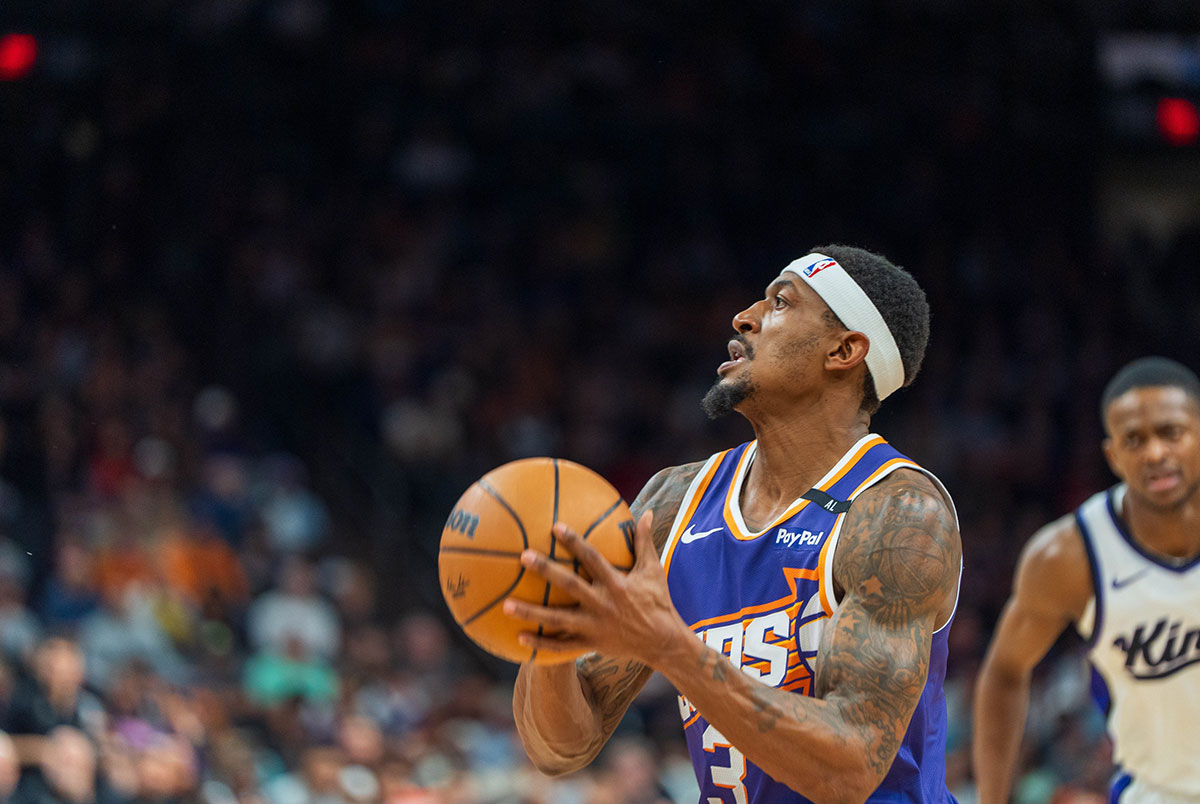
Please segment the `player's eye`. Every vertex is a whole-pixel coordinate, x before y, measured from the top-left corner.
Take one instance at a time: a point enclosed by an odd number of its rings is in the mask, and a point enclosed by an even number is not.
[[[786,306],[786,302],[780,294],[777,293],[772,295],[772,303],[774,308],[778,309]]]

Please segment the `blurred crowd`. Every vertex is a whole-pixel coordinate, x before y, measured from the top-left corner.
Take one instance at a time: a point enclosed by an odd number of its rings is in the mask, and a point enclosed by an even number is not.
[[[950,786],[965,804],[974,800],[969,761],[971,683],[1024,539],[1111,480],[1099,454],[1098,391],[1125,360],[1155,352],[1193,362],[1200,351],[1199,229],[1114,239],[1097,230],[1094,193],[1105,155],[1091,77],[1094,32],[1120,22],[1118,4],[1023,3],[957,10],[951,4],[863,2],[648,8],[625,0],[569,6],[388,0],[12,1],[6,10],[43,43],[37,71],[0,88],[0,501],[0,796],[19,802],[267,804],[689,804],[696,799],[671,690],[654,680],[593,769],[554,781],[524,761],[509,712],[513,668],[482,654],[457,633],[439,597],[435,558],[442,522],[459,494],[481,473],[512,458],[551,453],[595,467],[631,498],[657,468],[703,457],[750,436],[740,421],[707,422],[697,404],[723,358],[730,320],[785,263],[819,243],[848,242],[881,250],[917,275],[933,304],[933,339],[920,379],[884,405],[875,428],[943,478],[959,503],[967,567],[948,670]],[[1099,712],[1090,704],[1077,644],[1066,640],[1039,672],[1017,801],[1081,801],[1104,789],[1110,761]]]

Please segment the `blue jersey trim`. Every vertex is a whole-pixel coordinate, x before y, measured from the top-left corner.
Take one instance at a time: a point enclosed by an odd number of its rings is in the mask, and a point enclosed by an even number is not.
[[[1075,513],[1075,521],[1080,531],[1087,556],[1091,574],[1095,608],[1092,631],[1085,639],[1085,643],[1090,650],[1095,646],[1102,629],[1104,618],[1103,593],[1098,558],[1091,534],[1083,518],[1081,506]]]
[[[1133,775],[1120,768],[1118,768],[1110,784],[1109,804],[1119,804],[1120,799],[1124,793],[1133,781]]]
[[[1111,709],[1111,695],[1106,681],[1096,667],[1089,660],[1090,672],[1090,691],[1093,699],[1107,720]]]
[[[1176,573],[1183,573],[1200,564],[1200,553],[1185,564],[1171,564],[1161,556],[1147,550],[1133,537],[1126,523],[1116,510],[1115,503],[1115,492],[1117,485],[1107,490],[1106,499],[1106,504],[1108,512],[1117,530],[1128,545],[1143,557],[1157,566]]]

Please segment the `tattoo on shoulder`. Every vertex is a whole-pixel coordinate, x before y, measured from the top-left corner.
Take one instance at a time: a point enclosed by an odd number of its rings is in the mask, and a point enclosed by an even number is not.
[[[894,474],[860,496],[846,516],[834,561],[835,582],[844,599],[824,632],[814,682],[815,695],[837,700],[847,722],[871,737],[870,761],[881,774],[889,768],[927,679],[932,635],[938,614],[955,592],[961,561],[961,545],[953,515],[940,491],[920,473],[902,471]]]
[[[653,511],[653,538],[656,549],[661,553],[669,535],[671,527],[684,497],[695,477],[703,467],[704,462],[695,462],[662,470],[651,478],[630,506],[636,520],[645,510]]]
[[[843,593],[853,592],[885,623],[899,624],[907,621],[922,606],[938,607],[957,582],[961,556],[961,546],[953,514],[939,491],[926,476],[913,472],[898,472],[862,495],[848,513],[837,548],[834,565],[835,581]]]

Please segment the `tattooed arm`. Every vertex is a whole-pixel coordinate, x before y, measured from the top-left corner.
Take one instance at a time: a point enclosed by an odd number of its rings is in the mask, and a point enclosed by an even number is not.
[[[671,642],[675,656],[659,665],[666,676],[742,754],[772,776],[816,802],[863,802],[878,786],[894,760],[927,678],[932,634],[952,612],[961,562],[961,545],[952,514],[936,486],[920,473],[901,469],[862,494],[845,517],[835,556],[834,577],[842,600],[822,636],[812,698],[769,687],[733,668],[727,657],[687,634]]]
[[[593,652],[583,656],[576,663],[542,666],[525,663],[521,665],[514,689],[514,718],[527,754],[540,771],[549,774],[565,773],[584,767],[594,759],[616,728],[628,707],[651,675],[652,669],[643,663],[621,658],[609,658]],[[684,494],[704,463],[694,463],[661,470],[646,485],[630,507],[636,521],[646,511],[653,511],[653,540],[656,550],[661,553]]]

